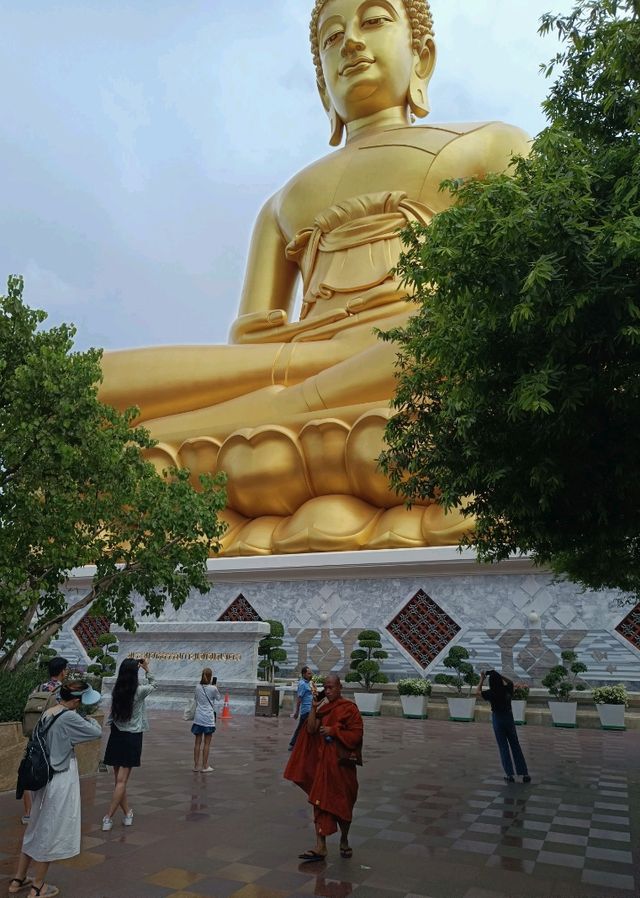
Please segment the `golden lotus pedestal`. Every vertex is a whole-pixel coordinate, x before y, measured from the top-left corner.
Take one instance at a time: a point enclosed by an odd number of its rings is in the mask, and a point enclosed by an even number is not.
[[[190,468],[195,485],[201,473],[226,472],[228,504],[221,516],[229,526],[222,540],[222,556],[257,556],[287,554],[457,545],[461,537],[471,528],[471,522],[458,510],[446,512],[431,500],[425,500],[408,509],[391,489],[376,460],[384,448],[384,429],[392,411],[387,406],[363,412],[352,425],[339,418],[325,418],[306,423],[300,430],[273,425],[238,430],[222,441],[209,437],[189,439],[176,451],[162,442],[148,455],[161,470],[171,464]]]

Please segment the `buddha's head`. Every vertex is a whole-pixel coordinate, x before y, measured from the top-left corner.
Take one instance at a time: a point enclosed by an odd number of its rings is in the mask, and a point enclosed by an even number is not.
[[[310,36],[318,89],[325,109],[330,117],[332,131],[330,144],[340,145],[344,124],[392,108],[404,108],[421,118],[428,114],[427,86],[435,64],[435,50],[431,12],[427,0],[315,0],[310,22]]]

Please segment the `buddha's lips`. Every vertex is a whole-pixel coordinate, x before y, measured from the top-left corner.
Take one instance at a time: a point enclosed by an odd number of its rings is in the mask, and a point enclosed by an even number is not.
[[[358,57],[357,59],[350,62],[342,67],[339,71],[339,75],[349,74],[357,70],[362,66],[367,66],[373,63],[373,59],[366,57]]]

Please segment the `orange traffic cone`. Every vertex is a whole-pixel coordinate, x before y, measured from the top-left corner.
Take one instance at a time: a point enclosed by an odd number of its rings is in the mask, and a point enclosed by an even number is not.
[[[230,694],[226,693],[224,699],[223,708],[221,716],[221,720],[231,719],[232,716],[230,710],[229,699],[229,695]]]

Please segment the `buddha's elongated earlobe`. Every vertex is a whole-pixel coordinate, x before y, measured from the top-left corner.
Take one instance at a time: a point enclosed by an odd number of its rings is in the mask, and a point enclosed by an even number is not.
[[[427,116],[430,110],[426,92],[426,85],[413,73],[412,73],[407,96],[408,105],[413,115],[422,118]]]
[[[331,146],[338,146],[342,143],[344,124],[332,104],[329,111],[329,116],[331,127],[331,133],[329,142]]]
[[[414,54],[414,63],[411,72],[407,95],[407,102],[412,113],[417,117],[421,118],[427,116],[430,110],[427,92],[427,87],[435,65],[435,45],[431,36],[426,36],[423,41],[420,51]]]
[[[318,80],[317,86],[323,106],[329,118],[330,122],[331,130],[329,142],[331,146],[339,146],[342,142],[344,127],[344,123],[332,104],[325,87]]]

